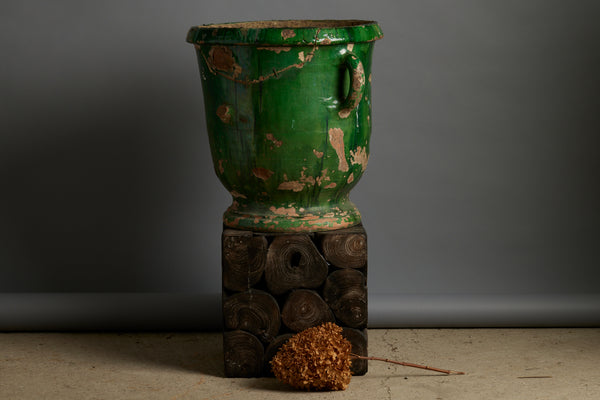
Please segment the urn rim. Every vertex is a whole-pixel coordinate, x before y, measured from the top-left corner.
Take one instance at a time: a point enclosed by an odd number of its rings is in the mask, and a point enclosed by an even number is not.
[[[335,45],[349,43],[371,42],[382,38],[383,34],[377,22],[368,20],[345,19],[315,20],[291,19],[293,20],[270,20],[224,23],[206,24],[191,27],[187,34],[186,41],[195,45],[210,44],[242,45],[253,46],[262,46],[266,45],[279,46]]]

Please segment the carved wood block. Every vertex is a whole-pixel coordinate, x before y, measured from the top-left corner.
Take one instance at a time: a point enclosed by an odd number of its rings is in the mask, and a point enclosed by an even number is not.
[[[224,229],[222,237],[222,267],[225,375],[231,377],[272,376],[269,362],[283,344],[295,333],[324,322],[335,322],[343,328],[345,337],[352,343],[354,353],[367,356],[367,235],[361,224],[352,228],[323,232],[297,234],[269,233]],[[355,360],[352,364],[353,375],[364,375],[367,371],[367,361]]]

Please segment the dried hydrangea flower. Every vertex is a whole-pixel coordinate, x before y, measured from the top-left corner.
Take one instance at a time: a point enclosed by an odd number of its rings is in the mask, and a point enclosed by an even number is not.
[[[273,373],[279,380],[298,389],[307,390],[344,390],[349,385],[351,378],[350,366],[351,362],[350,356],[351,348],[350,342],[342,336],[342,328],[330,322],[316,327],[309,328],[295,335],[286,342],[271,361]]]
[[[386,358],[362,356],[351,353],[352,346],[350,342],[342,336],[343,329],[330,321],[319,326],[307,329],[291,337],[279,350],[271,361],[272,370],[276,378],[298,389],[307,390],[345,390],[349,384],[351,379],[350,365],[353,358],[357,359],[383,361],[400,365],[445,373],[463,375],[463,372],[449,370],[406,362],[390,360]]]

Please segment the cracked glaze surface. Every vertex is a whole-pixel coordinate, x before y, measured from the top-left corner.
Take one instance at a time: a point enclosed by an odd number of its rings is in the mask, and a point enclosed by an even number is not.
[[[369,154],[371,65],[373,42],[383,36],[375,23],[363,21],[309,21],[305,27],[300,21],[265,21],[266,27],[260,27],[260,23],[208,25],[191,28],[187,40],[195,45],[202,80],[206,117],[212,156],[217,175],[234,199],[224,216],[224,224],[230,227],[274,232],[313,231],[344,228],[360,223],[360,213],[347,197],[365,170]]]

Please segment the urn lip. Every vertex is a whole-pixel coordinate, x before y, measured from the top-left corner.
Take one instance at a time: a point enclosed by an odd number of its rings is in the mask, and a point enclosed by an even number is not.
[[[190,27],[185,41],[196,45],[209,44],[260,46],[268,45],[273,46],[290,46],[333,45],[349,43],[371,42],[382,38],[383,34],[377,22],[365,20],[348,20],[271,20],[209,24]]]

